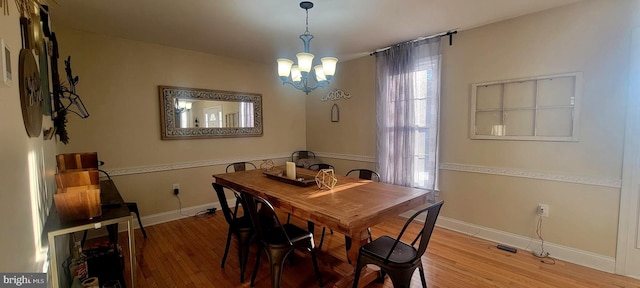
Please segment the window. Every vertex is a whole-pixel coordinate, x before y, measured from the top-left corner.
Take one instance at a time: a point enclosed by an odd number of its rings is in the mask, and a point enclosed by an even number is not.
[[[378,94],[376,99],[378,155],[377,171],[381,174],[382,181],[399,185],[428,189],[435,189],[436,184],[439,105],[440,66],[439,43],[439,38],[420,43],[412,43],[402,47],[395,47],[377,57]]]
[[[475,139],[516,140],[563,141],[578,141],[577,134],[578,128],[581,73],[570,73],[538,77],[473,84],[472,88],[470,138]]]

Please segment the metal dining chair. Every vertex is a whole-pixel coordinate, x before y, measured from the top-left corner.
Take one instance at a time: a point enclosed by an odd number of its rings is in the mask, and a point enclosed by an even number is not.
[[[304,150],[300,150],[298,151],[294,151],[291,156],[291,160],[292,162],[296,162],[296,160],[303,159],[315,158],[315,153],[311,151]]]
[[[310,252],[314,268],[317,278],[319,286],[322,287],[322,281],[315,253],[314,247],[313,234],[306,230],[292,224],[281,224],[277,216],[274,208],[269,201],[261,197],[242,192],[242,196],[249,209],[254,229],[255,229],[259,247],[250,286],[254,287],[255,280],[257,275],[263,249],[267,254],[271,269],[271,286],[274,288],[280,287],[282,269],[287,256],[296,248]],[[264,225],[264,215],[271,215],[274,225]]]
[[[238,209],[241,204],[246,214],[246,207],[240,194],[233,189],[227,188],[233,192],[236,198],[236,204],[233,212],[230,208],[227,201],[223,186],[212,182],[213,189],[217,192],[216,193],[221,206],[224,217],[229,226],[225,248],[221,264],[221,268],[224,268],[225,263],[230,246],[232,235],[235,235],[238,242],[238,254],[240,266],[240,283],[244,282],[244,277],[250,246],[251,238],[254,234],[250,217],[245,214],[244,216],[238,217]]]
[[[322,169],[334,169],[335,172],[335,167],[329,164],[323,163],[316,163],[318,164],[313,164],[308,167],[309,171],[310,170],[318,171]]]
[[[369,169],[365,169],[359,168],[361,169],[353,169],[347,172],[346,175],[348,177],[353,173],[358,173],[358,178],[361,179],[370,180],[380,182],[381,177],[380,176],[378,172]]]
[[[357,288],[360,274],[363,267],[368,264],[378,265],[382,271],[382,278],[386,274],[388,274],[395,288],[410,287],[411,278],[416,268],[419,269],[419,273],[423,288],[426,288],[426,282],[421,257],[425,252],[434,228],[437,217],[444,202],[440,201],[432,205],[417,212],[407,220],[405,224],[397,238],[393,238],[388,236],[382,236],[363,246],[359,250],[354,279],[353,288]],[[426,218],[419,233],[409,245],[401,240],[408,226],[415,218],[427,212]],[[413,246],[419,242],[417,249]]]
[[[250,166],[254,168],[252,169],[257,169],[256,165],[250,162],[236,162],[228,165],[225,170],[227,174],[228,173],[233,172],[245,171],[247,170],[247,166]],[[230,167],[231,169],[233,166],[233,171],[230,171]]]

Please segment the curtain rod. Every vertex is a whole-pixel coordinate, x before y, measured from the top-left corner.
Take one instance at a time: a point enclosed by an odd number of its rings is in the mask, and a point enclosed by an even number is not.
[[[412,43],[432,38],[449,36],[449,43],[450,47],[452,44],[453,34],[457,34],[457,30],[450,30],[450,31],[438,33],[430,36],[422,37],[416,39],[403,42],[392,45],[382,48],[378,49],[373,52],[370,53],[370,57],[380,52],[382,52],[394,47],[402,45],[409,43]]]

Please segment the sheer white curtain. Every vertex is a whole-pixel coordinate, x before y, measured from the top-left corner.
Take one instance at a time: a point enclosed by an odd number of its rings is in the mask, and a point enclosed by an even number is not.
[[[377,114],[377,169],[381,176],[383,182],[406,186],[435,190],[437,168],[440,84],[440,36],[420,41],[396,46],[376,54],[377,80],[376,110]]]

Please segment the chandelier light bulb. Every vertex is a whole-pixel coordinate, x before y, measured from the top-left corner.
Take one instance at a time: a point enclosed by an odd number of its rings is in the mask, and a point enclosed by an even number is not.
[[[300,82],[302,78],[302,75],[298,65],[293,65],[291,68],[291,78],[294,83],[296,82]]]
[[[278,68],[278,73],[280,77],[287,77],[290,75],[291,69],[292,66],[294,62],[288,59],[283,58],[279,58],[278,60],[277,58]]]

